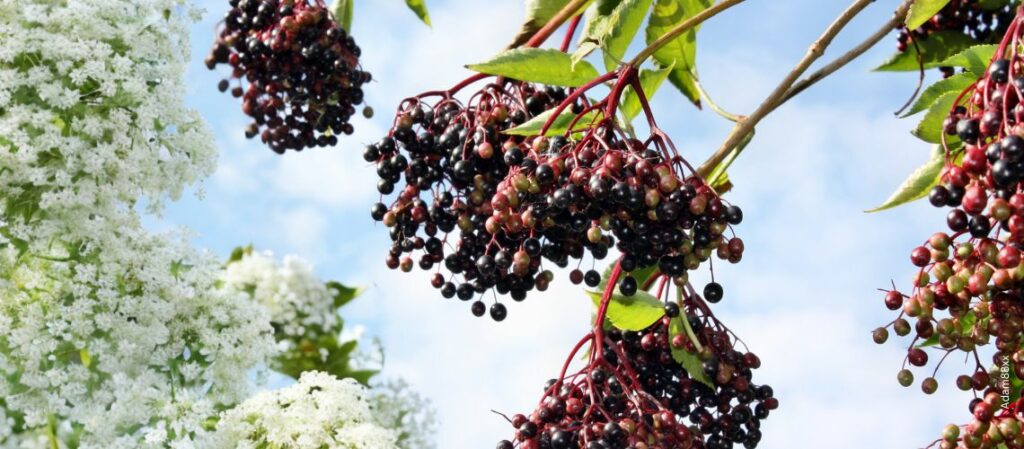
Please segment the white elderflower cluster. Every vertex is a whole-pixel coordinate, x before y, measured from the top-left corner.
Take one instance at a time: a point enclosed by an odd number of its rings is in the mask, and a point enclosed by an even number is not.
[[[242,401],[250,392],[247,373],[274,354],[273,331],[262,308],[254,308],[245,295],[216,288],[219,264],[212,256],[196,254],[177,238],[149,235],[137,229],[121,231],[103,240],[41,256],[18,257],[14,248],[0,253],[0,379],[0,400],[6,417],[15,417],[22,429],[47,429],[53,420],[75,429],[80,448],[179,447],[204,434],[204,423],[224,408]],[[0,432],[9,433],[11,428],[0,423]]]
[[[280,390],[260,393],[222,415],[211,446],[220,449],[251,449],[262,448],[297,449],[397,449],[395,433],[379,425],[371,409],[368,389],[351,379],[340,379],[328,374],[313,371],[304,373],[296,384]]]
[[[339,324],[339,319],[333,298],[334,294],[314,272],[313,267],[308,261],[293,255],[285,256],[279,265],[276,261],[272,252],[245,251],[241,259],[229,263],[222,277],[225,288],[248,293],[255,302],[263,306],[268,311],[271,321],[288,337],[302,337],[308,330],[317,330],[329,332]]]
[[[152,209],[158,211],[165,196],[178,197],[184,188],[210,175],[215,167],[216,152],[210,131],[196,112],[184,106],[184,73],[189,56],[188,27],[198,14],[182,0],[33,0],[0,3],[0,141],[0,190],[5,201],[0,201],[0,221],[7,221],[6,238],[18,238],[39,246],[43,235],[90,235],[76,224],[100,216],[109,225],[128,213],[140,198],[145,198]]]

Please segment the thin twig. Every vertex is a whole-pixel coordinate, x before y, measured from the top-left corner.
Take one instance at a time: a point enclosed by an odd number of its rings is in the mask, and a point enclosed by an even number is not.
[[[714,5],[698,13],[677,25],[668,31],[634,57],[629,64],[635,68],[639,68],[647,58],[651,56],[658,50],[691,29],[699,25],[706,20],[731,7],[744,1],[745,0],[725,0],[720,3]]]
[[[826,49],[838,34],[853,18],[867,7],[874,0],[855,0],[847,9],[843,11],[825,31],[809,48],[806,54],[791,71],[753,113],[746,117],[741,117],[725,141],[707,161],[702,164],[698,171],[704,177],[726,157],[733,148],[742,141],[761,120],[784,100],[787,93],[812,64],[823,55]]]
[[[819,81],[827,77],[840,69],[850,62],[862,55],[903,24],[909,9],[914,0],[904,0],[890,20],[869,37],[849,51],[793,85],[779,105],[783,104],[793,97],[799,94]]]

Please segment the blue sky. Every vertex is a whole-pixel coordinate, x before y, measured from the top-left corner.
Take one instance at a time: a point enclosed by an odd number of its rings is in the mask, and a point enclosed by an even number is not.
[[[384,376],[405,378],[436,404],[441,422],[439,448],[491,447],[497,440],[511,436],[510,426],[488,411],[527,412],[535,405],[545,380],[555,375],[573,344],[587,331],[590,314],[589,300],[563,276],[548,291],[511,306],[508,320],[499,324],[473,317],[464,303],[442,299],[430,286],[426,273],[404,274],[388,271],[382,262],[389,243],[386,231],[372,223],[367,210],[376,199],[374,170],[361,160],[362,145],[383,136],[400,99],[422,91],[449,87],[469,74],[462,65],[485,59],[509,42],[522,17],[522,1],[427,0],[435,27],[427,29],[397,0],[357,0],[354,33],[363,50],[363,64],[375,77],[365,96],[377,113],[373,120],[356,120],[357,133],[335,147],[279,156],[241,135],[245,121],[236,100],[215,90],[220,76],[201,65],[226,2],[205,1],[206,19],[194,27],[189,101],[212,125],[222,152],[218,173],[204,184],[202,200],[188,194],[151,224],[155,228],[184,225],[196,231],[195,243],[225,256],[235,246],[250,243],[281,255],[295,253],[313,260],[322,276],[369,288],[366,294],[343,311],[347,323],[365,325],[367,334],[381,338],[387,350]],[[742,264],[718,268],[717,277],[728,293],[715,311],[764,360],[755,380],[773,384],[783,405],[765,424],[762,447],[897,448],[922,447],[936,438],[943,423],[966,421],[968,396],[955,390],[950,377],[940,377],[940,392],[932,396],[898,386],[894,378],[904,354],[903,344],[873,345],[869,331],[893,318],[884,308],[877,287],[908,284],[912,271],[907,255],[913,247],[944,226],[943,212],[921,203],[872,216],[860,212],[884,200],[907,173],[927,159],[929,147],[908,134],[914,123],[893,117],[914,89],[916,74],[881,74],[868,71],[895,49],[894,37],[769,116],[729,175],[736,186],[728,198],[744,208],[746,220],[737,230],[747,247]],[[802,56],[810,43],[847,4],[841,0],[748,1],[705,24],[699,36],[698,66],[705,87],[721,106],[735,113],[749,113]],[[684,156],[697,164],[725,138],[731,125],[709,111],[699,112],[667,88],[654,99],[655,114]],[[880,0],[871,5],[834,43],[826,59],[854,45],[889,18],[898,1]],[[960,360],[949,360],[942,372],[956,374]]]

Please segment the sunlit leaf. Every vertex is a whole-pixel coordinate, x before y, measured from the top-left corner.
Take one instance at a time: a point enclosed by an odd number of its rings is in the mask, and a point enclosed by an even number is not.
[[[468,65],[467,68],[482,73],[506,77],[524,81],[553,85],[573,87],[579,87],[599,76],[597,71],[588,61],[580,61],[574,65],[570,55],[553,49],[523,48],[518,48],[503,52],[488,60],[480,63]]]
[[[936,145],[928,162],[918,168],[912,173],[907,178],[884,203],[865,212],[876,212],[892,208],[925,197],[932,188],[939,183],[940,174],[945,162],[945,151],[941,145]]]
[[[405,0],[406,5],[416,14],[418,18],[426,24],[426,25],[431,26],[431,23],[428,11],[424,0]]]
[[[905,23],[907,28],[912,30],[916,29],[928,21],[950,2],[950,0],[916,0],[912,3],[906,18]]]
[[[919,47],[924,68],[932,68],[944,65],[943,61],[970,47],[976,43],[973,39],[956,30],[945,30],[929,34],[928,39],[918,39],[915,47],[912,43],[906,51],[896,53],[876,68],[877,71],[919,71],[918,54]]]

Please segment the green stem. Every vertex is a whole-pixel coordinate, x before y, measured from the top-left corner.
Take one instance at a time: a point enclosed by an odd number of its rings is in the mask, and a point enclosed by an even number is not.
[[[682,313],[677,319],[681,320],[685,333],[689,339],[694,345],[698,354],[703,354],[704,349],[691,326],[688,319],[685,319],[686,314]],[[682,296],[683,298],[683,293],[682,288],[677,288],[677,302],[681,309],[684,310]]]
[[[50,415],[48,419],[47,432],[47,437],[50,444],[50,449],[60,449],[59,442],[56,433],[56,420],[53,415]]]

